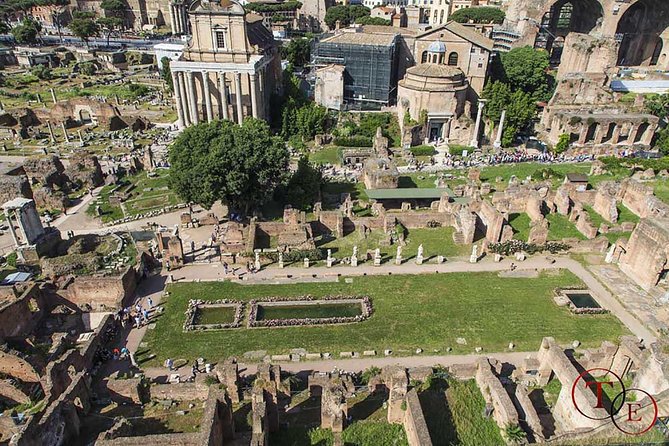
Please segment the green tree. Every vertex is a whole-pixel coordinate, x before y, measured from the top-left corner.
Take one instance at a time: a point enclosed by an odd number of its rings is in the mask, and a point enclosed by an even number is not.
[[[261,205],[272,197],[272,193],[282,180],[288,167],[289,154],[281,139],[271,136],[269,127],[264,121],[252,118],[246,118],[241,126],[226,120],[200,124],[187,128],[169,148],[169,158],[171,166],[169,180],[170,187],[186,201],[198,203],[208,209],[218,200],[225,202],[231,211],[241,212],[245,214]]]
[[[381,17],[362,16],[355,19],[355,24],[366,25],[391,26],[391,20],[385,19]]]
[[[102,17],[97,20],[97,24],[100,30],[106,38],[106,46],[109,47],[110,39],[112,35],[118,33],[123,24],[123,20],[118,17]]]
[[[334,29],[338,20],[340,23],[340,27],[347,27],[361,17],[368,16],[371,14],[369,8],[359,5],[339,5],[331,7],[327,11],[324,20],[327,25],[330,29]]]
[[[308,39],[304,38],[297,38],[290,41],[286,46],[282,48],[283,57],[289,61],[292,66],[302,67],[310,61],[310,43]]]
[[[569,147],[570,139],[570,135],[566,133],[562,133],[559,137],[557,144],[555,146],[554,151],[556,154],[560,154],[566,151]]]
[[[171,60],[165,56],[161,60],[161,69],[160,74],[164,81],[166,82],[167,88],[171,93],[174,88],[173,84],[173,80],[170,68],[170,64]]]
[[[321,171],[310,163],[306,156],[302,156],[298,162],[297,170],[293,173],[285,189],[285,201],[293,206],[294,208],[306,211],[309,210],[314,203],[319,200],[320,194],[320,190],[323,179]]]
[[[314,138],[316,134],[323,133],[325,128],[325,124],[328,112],[326,108],[313,103],[309,103],[296,110],[296,116],[297,120],[296,125],[298,134],[305,140],[310,140]]]
[[[529,46],[515,48],[506,53],[502,53],[493,65],[493,80],[498,80],[510,85],[514,90],[519,89],[531,95],[538,101],[544,101],[550,99],[554,86],[554,79],[549,73],[549,56],[545,51],[537,50]]]
[[[42,29],[41,24],[33,19],[28,18],[24,18],[22,22],[11,30],[13,36],[17,43],[22,44],[34,44],[37,42],[37,38]]]
[[[457,10],[449,16],[449,20],[453,20],[460,23],[469,23],[471,22],[479,24],[488,24],[492,23],[497,24],[502,24],[505,18],[505,12],[496,7],[487,7],[468,8],[464,8]]]
[[[646,110],[650,113],[658,117],[663,120],[667,119],[669,116],[669,94],[654,94],[646,96],[645,104]]]
[[[48,80],[52,78],[52,73],[51,69],[47,66],[43,65],[37,65],[31,69],[31,74],[32,74],[41,80]]]
[[[658,149],[664,156],[669,156],[669,127],[665,126],[656,132],[655,141],[654,147]]]
[[[98,35],[100,31],[99,26],[94,19],[95,15],[93,13],[78,11],[73,12],[73,18],[69,25],[69,28],[73,35],[83,40],[88,48],[89,44],[89,39],[94,36]]]
[[[503,110],[506,110],[506,115],[502,140],[502,145],[507,146],[511,145],[516,135],[521,131],[526,129],[535,117],[537,109],[536,102],[531,95],[521,90],[513,91],[509,85],[499,81],[495,81],[484,88],[483,94],[483,98],[487,99],[484,111],[486,118],[494,123],[499,122]]]

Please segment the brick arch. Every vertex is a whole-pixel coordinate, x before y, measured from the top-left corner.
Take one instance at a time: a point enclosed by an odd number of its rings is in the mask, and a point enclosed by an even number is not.
[[[616,35],[620,43],[617,64],[622,66],[657,65],[660,59],[666,64],[667,52],[669,48],[669,3],[664,0],[636,0],[626,5],[625,11],[621,13],[616,24]]]

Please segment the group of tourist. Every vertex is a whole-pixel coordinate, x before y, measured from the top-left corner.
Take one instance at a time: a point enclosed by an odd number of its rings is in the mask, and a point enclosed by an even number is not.
[[[153,301],[149,296],[146,301],[147,305],[146,308],[142,306],[141,302],[137,302],[134,307],[126,307],[119,310],[115,315],[115,319],[120,322],[122,327],[125,328],[130,325],[138,329],[144,325],[149,323],[150,319],[150,314],[153,308]]]

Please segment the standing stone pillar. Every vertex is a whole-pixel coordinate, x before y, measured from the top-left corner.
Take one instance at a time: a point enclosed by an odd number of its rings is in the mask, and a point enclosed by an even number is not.
[[[189,110],[188,98],[186,88],[185,73],[180,71],[176,73],[179,81],[179,85],[181,105],[184,121],[184,127],[189,127],[192,123],[192,119]]]
[[[617,123],[614,128],[610,142],[612,143],[610,144],[618,144],[619,142],[621,131],[621,126]]]
[[[57,100],[55,92],[53,88],[50,88],[51,97],[52,97],[54,103],[57,103]]]
[[[228,120],[229,118],[228,105],[226,88],[225,73],[223,72],[218,72],[219,88],[219,92],[221,108],[222,118]]]
[[[588,126],[582,123],[579,135],[578,143],[582,145],[585,144],[587,137],[588,130]]]
[[[646,145],[650,145],[652,141],[652,139],[657,129],[657,125],[653,125],[655,126],[651,126],[647,127],[641,139],[641,143],[645,144]]]
[[[180,8],[181,15],[182,21],[181,19],[182,33],[185,34],[190,34],[189,29],[186,5],[183,2]]]
[[[189,99],[189,112],[191,119],[192,123],[197,125],[199,122],[199,115],[197,107],[196,92],[194,80],[194,73],[190,71],[187,73],[188,89],[187,88]]]
[[[183,107],[181,95],[181,91],[180,80],[177,72],[172,72],[172,77],[175,100],[177,110],[178,118],[177,124],[179,129],[183,129],[185,126],[184,112]]]
[[[629,136],[628,134],[627,144],[631,145],[634,144],[635,139],[638,131],[639,130],[639,126],[633,124],[630,129]]]
[[[479,143],[478,139],[479,135],[483,109],[485,104],[484,100],[479,99],[479,101],[477,114],[474,131],[472,139],[470,143],[470,147],[479,148]]]
[[[235,87],[236,91],[235,93],[236,97],[237,119],[238,124],[242,125],[243,119],[242,96],[241,73],[237,72],[235,74]]]
[[[52,126],[49,120],[46,121],[46,122],[50,137],[51,142],[54,143],[56,142],[55,134],[54,134]]]
[[[252,116],[257,119],[258,117],[257,90],[256,77],[256,73],[251,73],[253,74],[249,74],[250,86],[249,84],[250,90],[251,101],[252,111]]]
[[[209,82],[209,74],[206,70],[201,73],[202,77],[204,94],[205,98],[205,103],[207,119],[207,122],[211,122],[213,119],[212,103],[211,102]]]
[[[176,21],[175,6],[171,1],[169,5],[170,9],[170,13],[171,29],[172,34],[175,35],[177,34]]]
[[[446,141],[447,142],[449,138],[450,133],[451,121],[452,118],[449,118],[443,123],[442,128],[442,134],[441,136],[442,140]]]
[[[503,110],[501,115],[497,134],[496,139],[493,145],[494,149],[500,149],[502,145],[501,141],[503,134],[504,124],[506,112],[506,110]]]
[[[5,211],[6,220],[8,224],[9,229],[16,247],[18,248],[20,246],[18,238],[15,231],[11,217],[11,211]]]
[[[63,132],[65,140],[65,142],[69,143],[70,142],[66,127],[65,126],[65,121],[61,122],[61,125]]]

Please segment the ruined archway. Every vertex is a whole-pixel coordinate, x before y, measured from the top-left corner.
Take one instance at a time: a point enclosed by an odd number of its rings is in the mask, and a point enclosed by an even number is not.
[[[664,0],[637,0],[621,17],[618,23],[616,34],[616,38],[620,43],[617,65],[622,66],[648,66],[658,64],[660,60],[665,61],[667,55],[662,53],[667,50],[664,40],[669,29],[669,3]]]
[[[604,12],[602,7],[598,0],[557,0],[543,16],[535,42],[535,48],[544,48],[550,55],[553,66],[559,64],[565,37],[572,32],[588,34],[600,25]]]

